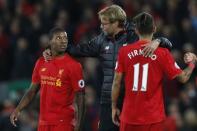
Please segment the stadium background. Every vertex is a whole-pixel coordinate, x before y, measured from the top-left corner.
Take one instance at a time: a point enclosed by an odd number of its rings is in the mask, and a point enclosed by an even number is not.
[[[39,107],[38,96],[29,107],[24,111],[20,117],[20,121],[17,128],[13,128],[9,121],[9,116],[29,85],[31,78],[32,70],[36,59],[40,56],[47,45],[48,38],[47,35],[48,31],[54,26],[61,26],[67,31],[70,43],[85,43],[100,32],[100,24],[97,16],[97,12],[104,7],[108,5],[115,4],[121,5],[128,15],[128,19],[131,19],[133,16],[142,11],[147,11],[153,15],[156,21],[157,27],[157,34],[154,36],[163,36],[168,38],[173,44],[173,48],[172,53],[178,64],[182,67],[186,66],[183,62],[183,54],[188,51],[196,52],[197,46],[197,0],[112,0],[114,1],[106,0],[0,0],[0,131],[36,131]],[[183,85],[175,81],[171,81],[165,80],[165,95],[166,111],[168,115],[168,118],[166,122],[166,131],[173,131],[177,128],[178,131],[197,131],[197,72],[195,71],[187,84]],[[79,59],[83,65],[85,78],[87,84],[86,91],[86,100],[87,108],[86,121],[84,125],[84,131],[96,131],[97,129],[99,106],[99,99],[102,76],[100,73],[99,61],[94,58],[81,58]]]

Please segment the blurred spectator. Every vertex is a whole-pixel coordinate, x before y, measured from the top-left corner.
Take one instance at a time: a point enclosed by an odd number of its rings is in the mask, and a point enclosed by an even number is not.
[[[190,0],[189,3],[189,7],[188,7],[190,11],[190,14],[192,26],[197,32],[197,1],[195,0]]]
[[[30,78],[31,76],[32,68],[33,68],[32,66],[33,60],[28,50],[28,41],[24,38],[20,38],[17,42],[16,52],[15,53],[14,58],[13,69],[12,74],[13,72],[12,77],[14,79],[21,79]]]
[[[40,57],[42,54],[42,53],[49,45],[48,46],[49,39],[47,34],[42,34],[39,39],[38,42],[39,40],[39,50],[37,50],[36,54],[36,58]]]
[[[189,18],[185,18],[181,21],[180,25],[181,23],[181,31],[180,36],[182,37],[178,37],[181,39],[182,44],[185,43],[189,42],[192,43],[196,43],[197,41],[197,37],[195,35],[197,34],[197,30],[196,30],[192,27],[191,20]]]
[[[185,127],[184,126],[183,131],[196,131],[197,129],[197,115],[196,111],[193,110],[193,109],[189,109],[184,113]]]
[[[5,30],[3,26],[4,25],[0,23],[0,61],[1,59],[0,64],[0,73],[1,71],[0,79],[1,81],[4,80],[8,79],[9,75],[9,47],[10,49],[9,37],[5,32]]]

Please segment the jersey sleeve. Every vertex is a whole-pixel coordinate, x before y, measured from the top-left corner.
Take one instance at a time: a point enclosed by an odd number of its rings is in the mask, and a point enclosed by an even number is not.
[[[162,66],[165,73],[170,80],[174,79],[177,75],[181,73],[182,71],[177,64],[174,59],[171,53],[166,49],[164,49],[165,51],[162,56],[161,63]]]
[[[39,68],[40,70],[40,59],[38,59],[34,67],[34,69],[32,75],[32,83],[40,83]]]
[[[123,48],[120,48],[118,55],[117,62],[116,61],[115,71],[119,73],[123,73],[124,71],[123,58]]]
[[[72,88],[75,90],[73,91],[84,91],[85,83],[83,78],[83,74],[81,64],[79,63],[76,63],[72,64],[71,68],[71,72],[70,76]]]

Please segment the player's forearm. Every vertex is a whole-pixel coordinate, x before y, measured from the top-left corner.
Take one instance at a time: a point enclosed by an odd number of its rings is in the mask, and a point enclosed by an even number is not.
[[[85,111],[85,93],[84,92],[80,92],[78,93],[77,94],[76,98],[77,112],[77,125],[79,128],[80,130],[82,128],[82,124],[84,119]]]
[[[177,76],[178,81],[180,81],[182,83],[186,83],[189,79],[192,73],[195,66],[193,63],[191,63],[188,65],[189,66],[185,68],[180,75]]]
[[[161,47],[168,48],[166,49],[171,50],[173,46],[171,42],[166,38],[162,37],[157,38],[159,41],[159,46]]]
[[[112,99],[112,108],[116,108],[117,106],[117,101],[119,96],[120,90],[120,85],[114,84],[112,87],[112,97],[111,95]]]
[[[16,110],[20,111],[24,109],[32,100],[35,96],[38,91],[39,85],[37,84],[31,84],[29,89],[28,90],[22,98],[20,102],[16,108]]]
[[[122,74],[115,73],[113,82],[112,87],[112,92],[111,96],[112,100],[112,108],[116,108],[117,106],[117,101],[120,93],[120,89],[121,85],[120,86],[121,82]]]

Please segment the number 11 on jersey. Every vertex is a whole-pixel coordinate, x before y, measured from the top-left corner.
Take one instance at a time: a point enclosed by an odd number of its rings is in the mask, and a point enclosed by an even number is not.
[[[148,63],[143,65],[142,64],[143,69],[142,76],[142,85],[140,91],[147,91],[147,86],[148,72],[149,64]],[[133,65],[134,69],[134,77],[132,78],[134,78],[132,91],[138,91],[139,76],[140,67],[140,63],[136,63],[138,64]]]

